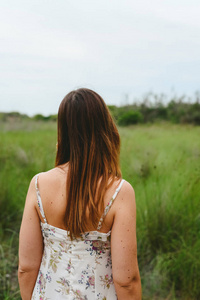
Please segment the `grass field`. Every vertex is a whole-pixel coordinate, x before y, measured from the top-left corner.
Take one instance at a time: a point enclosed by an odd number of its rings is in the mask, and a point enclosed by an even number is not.
[[[138,257],[143,289],[143,300],[153,299],[160,300],[180,299],[191,300],[200,299],[200,180],[200,127],[166,124],[157,124],[155,125],[143,125],[123,128],[119,128],[121,139],[121,166],[124,179],[130,182],[135,189],[137,208],[137,223]],[[13,122],[0,124],[0,253],[0,299],[20,299],[17,282],[17,259],[18,233],[26,194],[30,180],[35,174],[53,168],[56,149],[56,125],[52,122],[43,122],[25,121],[20,123]]]

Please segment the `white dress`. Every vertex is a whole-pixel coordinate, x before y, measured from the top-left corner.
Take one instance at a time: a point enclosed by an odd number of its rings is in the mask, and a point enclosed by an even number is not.
[[[71,241],[67,231],[53,226],[47,223],[44,212],[37,182],[39,173],[35,181],[37,196],[37,200],[40,211],[44,219],[44,223],[41,222],[41,227],[44,243],[44,251],[40,267],[31,300],[62,300],[66,299],[73,300],[77,299],[84,300],[113,300],[117,298],[113,281],[112,276],[111,246],[110,243],[111,231],[104,233],[99,232],[104,218],[108,212],[124,181],[123,179],[107,206],[99,222],[97,231],[92,231],[82,234],[80,238],[75,239]]]

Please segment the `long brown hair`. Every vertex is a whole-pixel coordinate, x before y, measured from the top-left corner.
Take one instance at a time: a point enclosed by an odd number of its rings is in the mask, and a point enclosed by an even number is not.
[[[88,231],[88,226],[86,213],[89,213],[89,218],[94,226],[97,227],[100,216],[104,209],[104,203],[103,199],[106,189],[113,183],[116,178],[121,178],[121,172],[119,164],[120,140],[119,133],[106,105],[102,98],[95,92],[89,89],[82,88],[73,91],[65,96],[60,105],[58,113],[58,145],[56,159],[56,167],[69,162],[69,167],[67,179],[67,204],[65,216],[65,222],[66,226],[69,231],[71,239],[80,236],[80,233]]]

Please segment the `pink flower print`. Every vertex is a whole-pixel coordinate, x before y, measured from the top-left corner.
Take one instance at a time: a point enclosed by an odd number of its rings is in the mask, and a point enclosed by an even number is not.
[[[77,295],[79,295],[80,297],[81,293],[80,290],[76,290]]]
[[[62,241],[58,244],[62,247],[64,247],[64,242]]]
[[[74,290],[76,291],[72,290],[74,294],[76,297],[75,299],[82,300],[86,300],[87,299],[86,296],[84,296],[82,295],[80,290]]]
[[[99,246],[99,242],[98,241],[94,241],[96,242],[93,242],[92,250],[98,250]]]
[[[56,282],[59,284],[59,289],[58,291],[63,295],[69,295],[70,291],[70,286],[69,282],[66,278],[62,277],[62,279],[61,277],[59,281]]]
[[[102,285],[104,288],[108,288],[109,290],[111,283],[112,285],[113,280],[112,279],[112,274],[110,277],[107,273],[104,277],[103,279],[103,276],[100,276],[101,280],[100,278],[101,283],[102,281]]]
[[[96,285],[95,284],[95,279],[94,275],[92,276],[90,276],[88,280],[89,284],[92,286]]]
[[[45,283],[45,279],[42,272],[40,272],[39,280],[40,292],[41,294],[42,292],[42,291],[44,288],[46,281]]]

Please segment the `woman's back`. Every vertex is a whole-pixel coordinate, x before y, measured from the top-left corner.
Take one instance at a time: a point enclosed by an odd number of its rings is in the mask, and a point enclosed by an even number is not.
[[[66,225],[65,218],[65,214],[67,202],[66,195],[66,185],[68,174],[68,163],[60,167],[57,167],[47,172],[40,174],[38,181],[38,186],[46,218],[49,224],[62,229],[67,230]],[[110,188],[106,192],[104,198],[104,209],[114,194],[117,188],[120,183],[120,179],[116,179]],[[101,232],[107,232],[111,229],[113,221],[113,216],[112,209],[104,221],[102,225]],[[97,229],[92,224],[91,219],[88,214],[87,225],[88,231],[92,231]],[[41,216],[40,212],[38,207],[36,207],[40,216]],[[44,218],[41,218],[42,223]]]
[[[104,213],[98,225],[98,230],[91,227],[91,230],[80,235],[82,236],[71,241],[64,224],[64,215],[66,204],[65,194],[66,186],[67,166],[63,170],[57,168],[45,173],[36,176],[35,181],[37,196],[38,209],[42,221],[41,225],[44,242],[44,250],[40,268],[32,297],[32,299],[117,299],[112,276],[111,245],[111,230],[106,231],[110,225],[112,218],[112,214],[108,213],[123,183],[118,181],[109,190],[106,196],[106,199],[113,190],[117,184],[119,184],[109,201],[105,200],[106,203]]]

